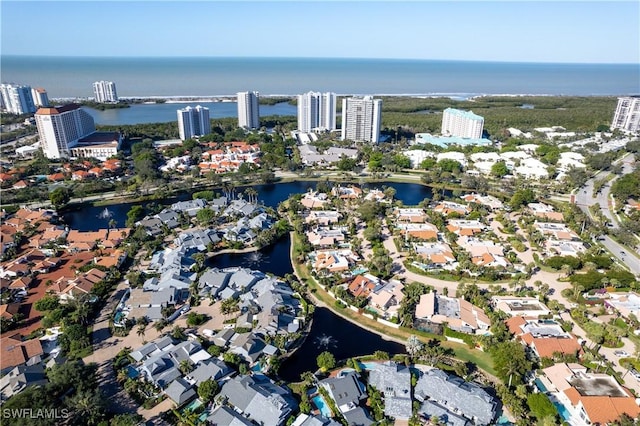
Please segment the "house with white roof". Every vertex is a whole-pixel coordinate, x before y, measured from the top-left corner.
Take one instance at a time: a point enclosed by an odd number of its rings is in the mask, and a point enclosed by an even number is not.
[[[514,168],[514,174],[524,177],[528,179],[544,179],[549,177],[549,173],[546,165],[540,161],[536,159],[532,158],[528,158],[521,160],[520,165]]]
[[[448,152],[438,153],[436,158],[438,162],[442,160],[447,159],[456,161],[462,165],[462,167],[467,167],[467,162],[465,154],[461,152],[451,151],[452,152]]]
[[[437,153],[429,151],[414,149],[416,150],[407,150],[402,152],[402,154],[410,159],[411,164],[412,168],[419,168],[423,161],[429,158],[435,158]]]
[[[423,319],[435,324],[446,324],[453,330],[469,333],[476,333],[488,330],[491,325],[490,320],[483,310],[462,298],[452,298],[445,296],[437,295],[434,291],[420,296],[419,302],[416,306],[415,315],[416,319]]]

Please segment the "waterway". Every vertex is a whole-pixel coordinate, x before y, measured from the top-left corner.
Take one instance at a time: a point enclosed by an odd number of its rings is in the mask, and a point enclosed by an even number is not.
[[[98,229],[108,227],[109,221],[113,219],[118,227],[125,226],[128,211],[135,205],[147,206],[157,204],[169,205],[177,201],[191,199],[191,193],[183,193],[177,196],[162,200],[152,202],[148,201],[140,202],[128,202],[110,205],[106,207],[102,206],[85,205],[64,214],[64,220],[71,228],[82,231],[94,231]],[[258,193],[258,199],[267,206],[275,208],[282,202],[294,194],[306,192],[310,189],[315,189],[317,182],[313,181],[297,181],[278,184],[258,185],[252,186]],[[416,183],[404,183],[386,182],[384,183],[365,183],[359,186],[366,188],[376,188],[391,187],[396,190],[395,198],[400,200],[406,205],[416,205],[426,198],[430,199],[432,195],[431,188]],[[243,188],[238,188],[239,193]]]
[[[182,109],[188,106],[194,107],[200,105],[209,109],[210,119],[233,117],[237,117],[237,102],[185,102],[175,103],[171,103],[149,104],[133,104],[128,108],[107,109],[102,111],[86,107],[82,107],[94,118],[96,125],[127,125],[151,123],[177,122],[177,110]],[[261,117],[274,115],[285,116],[297,116],[297,107],[286,102],[273,105],[260,105],[259,108]]]

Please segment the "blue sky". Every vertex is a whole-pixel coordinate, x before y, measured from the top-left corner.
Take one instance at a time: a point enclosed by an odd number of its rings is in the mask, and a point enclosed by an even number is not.
[[[1,18],[1,54],[72,56],[224,56],[401,58],[488,61],[620,63],[640,63],[640,2],[634,0],[617,2],[573,1],[564,2],[546,1],[435,1],[387,2],[380,1],[328,2],[313,1],[247,2],[198,1],[192,2],[156,1],[135,2],[125,1],[0,1]]]

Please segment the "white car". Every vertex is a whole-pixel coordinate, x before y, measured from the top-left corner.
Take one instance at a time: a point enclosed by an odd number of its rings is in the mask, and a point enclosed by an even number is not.
[[[614,351],[614,354],[619,357],[628,357],[630,356],[626,351],[622,350],[618,350]]]

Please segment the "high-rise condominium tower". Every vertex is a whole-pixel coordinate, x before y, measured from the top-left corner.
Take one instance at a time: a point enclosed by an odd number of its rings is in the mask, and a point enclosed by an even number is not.
[[[211,133],[210,121],[208,108],[199,105],[194,108],[187,106],[186,108],[177,110],[178,123],[180,139],[185,140],[193,137],[194,136],[201,136]]]
[[[94,98],[96,102],[101,103],[114,102],[118,102],[118,98],[116,90],[116,84],[110,81],[98,81],[93,83]]]
[[[2,106],[9,112],[15,114],[21,114],[32,113],[36,111],[36,108],[33,100],[30,86],[14,84],[0,84],[0,94],[2,98]]]
[[[45,107],[49,106],[48,94],[44,88],[33,88],[31,91],[33,100],[36,107]]]
[[[258,128],[260,124],[259,119],[259,105],[258,100],[259,96],[258,92],[253,91],[251,92],[237,92],[238,122],[239,127],[244,128],[253,129]]]
[[[640,131],[640,96],[630,96],[628,97],[622,97],[618,98],[618,102],[612,122],[611,129],[618,129],[631,132],[636,132]]]
[[[450,136],[479,139],[482,137],[483,130],[484,118],[475,114],[471,111],[464,111],[452,108],[448,108],[443,111],[442,128],[442,135],[446,136]]]
[[[361,98],[347,98],[343,99],[342,114],[342,125],[341,140],[347,139],[351,140],[378,143],[380,134],[382,100],[378,99],[374,99],[370,96],[366,96]]]
[[[313,92],[309,92],[298,96],[298,104],[297,108],[298,120],[298,130],[305,132],[318,131],[331,131],[336,129],[336,94],[329,92],[325,93]]]
[[[80,108],[80,105],[74,104],[71,104],[60,107],[52,108],[39,108],[35,115],[36,123],[40,139],[40,144],[45,156],[50,159],[65,158],[70,157],[70,149],[76,145],[79,139],[91,134],[95,131],[95,126],[94,121],[91,115]]]

